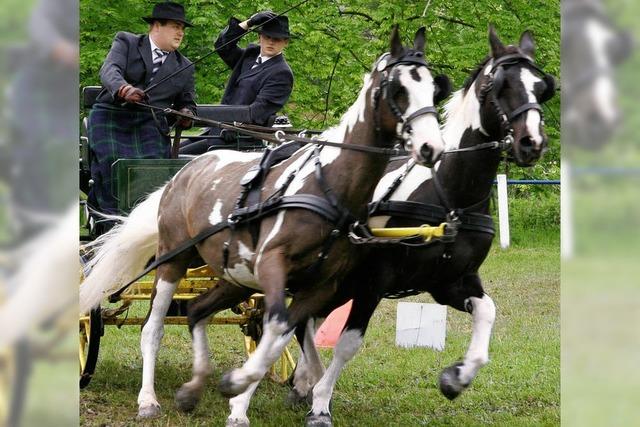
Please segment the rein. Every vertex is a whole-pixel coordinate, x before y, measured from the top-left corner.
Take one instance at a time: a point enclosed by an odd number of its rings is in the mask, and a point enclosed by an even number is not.
[[[406,150],[398,147],[390,148],[371,147],[320,140],[317,136],[311,138],[302,136],[303,131],[296,135],[287,135],[285,131],[279,129],[274,132],[265,132],[261,129],[265,129],[274,130],[271,128],[259,127],[262,131],[252,130],[247,126],[253,126],[239,122],[227,123],[183,113],[179,111],[166,107],[159,107],[143,103],[135,103],[138,105],[154,110],[162,111],[166,114],[172,114],[179,117],[192,119],[207,124],[225,129],[232,130],[243,134],[274,143],[279,144],[287,142],[300,142],[306,144],[314,144],[324,146],[329,146],[349,150],[388,156],[397,156],[409,154]]]

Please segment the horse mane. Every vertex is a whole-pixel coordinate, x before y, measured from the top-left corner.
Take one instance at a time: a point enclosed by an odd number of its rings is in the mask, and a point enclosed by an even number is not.
[[[492,55],[487,55],[465,80],[463,84],[463,93],[465,94],[489,61],[492,59]]]

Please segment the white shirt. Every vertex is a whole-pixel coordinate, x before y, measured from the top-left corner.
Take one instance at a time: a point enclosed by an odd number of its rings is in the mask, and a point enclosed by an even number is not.
[[[159,49],[161,50],[154,42],[151,36],[149,36],[150,45],[151,49],[152,57],[152,62],[156,60],[157,55],[155,51],[155,49]],[[164,62],[168,56],[168,54],[165,54],[162,60],[162,63],[165,63]]]

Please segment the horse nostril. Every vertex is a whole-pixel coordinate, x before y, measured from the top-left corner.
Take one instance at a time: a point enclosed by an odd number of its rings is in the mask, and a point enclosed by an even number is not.
[[[433,148],[428,144],[423,144],[420,149],[420,153],[423,159],[428,161],[432,159],[431,158],[433,153]]]
[[[520,144],[523,149],[527,149],[529,150],[533,148],[534,148],[534,144],[533,140],[529,137],[528,136],[520,139]]]

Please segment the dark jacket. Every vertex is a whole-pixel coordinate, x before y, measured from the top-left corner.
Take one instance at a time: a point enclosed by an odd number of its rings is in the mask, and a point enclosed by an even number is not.
[[[111,48],[100,70],[100,77],[104,89],[98,96],[96,102],[101,103],[120,105],[123,101],[116,97],[119,88],[124,84],[128,83],[143,90],[150,85],[149,81],[153,67],[151,48],[148,35],[137,35],[125,32],[118,32],[115,37]],[[161,107],[171,107],[178,110],[186,107],[196,114],[194,79],[194,67],[190,67],[157,86],[148,93],[150,104]],[[154,82],[158,82],[166,76],[192,62],[177,51],[173,51],[167,57],[154,78]]]
[[[247,32],[239,26],[239,21],[235,18],[230,18],[228,26],[221,32],[215,43],[219,55],[229,67],[233,70],[222,99],[222,104],[235,105],[249,105],[252,123],[265,124],[269,116],[274,114],[282,108],[290,96],[293,86],[293,74],[282,53],[281,54],[252,69],[255,62],[260,53],[260,47],[253,44],[248,45],[245,49],[238,47],[235,41],[223,47],[228,42]]]

